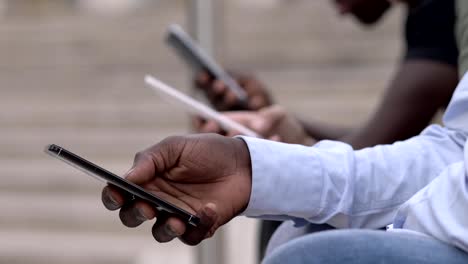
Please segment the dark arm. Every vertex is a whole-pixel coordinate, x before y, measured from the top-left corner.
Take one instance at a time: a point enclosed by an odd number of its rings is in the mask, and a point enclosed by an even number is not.
[[[313,121],[314,122],[304,120],[303,118],[299,120],[307,134],[315,140],[319,141],[328,139],[331,140],[338,140],[344,137],[352,132],[353,130],[352,128],[331,124],[323,122]]]
[[[428,125],[437,111],[447,105],[456,86],[458,81],[457,68],[451,65],[420,59],[412,59],[404,62],[386,91],[384,97],[374,113],[362,127],[351,131],[346,129],[314,124],[303,124],[310,136],[316,139],[337,139],[349,143],[356,149],[382,144],[392,143],[399,140],[403,140],[418,134]]]

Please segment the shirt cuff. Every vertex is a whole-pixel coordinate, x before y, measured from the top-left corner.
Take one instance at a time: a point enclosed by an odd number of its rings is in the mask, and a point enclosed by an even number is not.
[[[314,152],[312,147],[307,147],[300,145],[287,144],[242,136],[238,136],[245,142],[248,147],[250,154],[252,170],[252,186],[249,204],[243,215],[251,217],[256,217],[269,216],[270,220],[273,216],[277,216],[284,220],[285,215],[291,219],[306,219],[320,213],[321,195],[323,178],[316,175],[321,173],[321,168],[318,160],[314,158]]]

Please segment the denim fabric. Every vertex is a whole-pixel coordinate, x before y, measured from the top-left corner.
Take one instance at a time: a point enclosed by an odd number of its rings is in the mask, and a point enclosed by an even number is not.
[[[320,231],[329,227],[313,225],[300,228],[295,228],[290,224],[283,224],[273,237],[270,243],[268,253],[262,264],[275,264],[279,263],[298,264],[302,263],[315,264],[333,264],[337,263],[358,264],[384,264],[388,263],[407,264],[468,264],[468,254],[463,251],[428,236],[408,233],[377,231],[379,230],[360,230],[354,229],[332,230],[302,235],[311,231]]]

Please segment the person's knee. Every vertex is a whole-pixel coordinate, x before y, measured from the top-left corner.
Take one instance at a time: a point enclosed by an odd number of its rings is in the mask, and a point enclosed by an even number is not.
[[[323,257],[329,255],[330,253],[328,248],[330,244],[333,244],[330,237],[317,234],[309,234],[282,244],[271,250],[262,263],[265,264],[273,264],[284,263],[293,264],[306,263],[310,264],[317,263],[325,263]],[[330,232],[323,232],[328,234]]]
[[[387,264],[393,263],[406,264],[418,264],[422,263],[427,264],[450,263],[456,264],[467,263],[468,259],[467,254],[451,246],[431,238],[418,235],[406,234],[399,234],[391,232],[362,230],[336,230],[307,235],[293,240],[280,246],[268,255],[262,263],[265,264],[275,264],[279,263],[298,264],[303,263],[312,264],[319,263],[323,264],[346,263],[372,264],[376,263]]]
[[[319,263],[323,264],[326,263],[330,264],[337,263],[358,263],[362,264],[385,263],[394,263],[394,258],[388,256],[397,252],[392,241],[386,239],[386,233],[382,231],[348,230],[333,230],[307,235],[289,242],[279,247],[275,250],[264,260],[263,264],[272,264],[283,263],[294,264],[305,263],[312,264]]]
[[[270,239],[270,241],[269,241],[265,252],[265,256],[267,256],[273,251],[281,245],[282,245],[290,241],[290,240],[295,238],[297,236],[290,236],[296,231],[293,225],[293,222],[289,221],[285,221],[287,222],[282,223],[273,234]]]
[[[309,234],[323,231],[333,229],[333,227],[325,224],[321,225],[311,224],[301,227],[295,227],[293,221],[287,221],[282,224],[277,229],[272,236],[268,244],[266,251],[265,256],[267,256],[273,252],[279,247],[290,242],[295,239],[305,236]]]

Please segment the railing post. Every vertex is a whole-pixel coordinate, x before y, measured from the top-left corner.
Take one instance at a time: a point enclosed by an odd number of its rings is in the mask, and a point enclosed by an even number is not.
[[[5,0],[0,0],[0,18],[4,16],[5,16],[7,9],[7,1]]]
[[[222,27],[222,23],[221,14],[223,9],[222,6],[222,0],[187,0],[187,21],[188,29],[191,34],[209,55],[216,56],[220,49],[217,45],[219,42],[220,35],[216,34]],[[197,264],[218,264],[225,263],[225,232],[222,230],[218,230],[214,237],[205,241],[196,248],[197,260]]]

